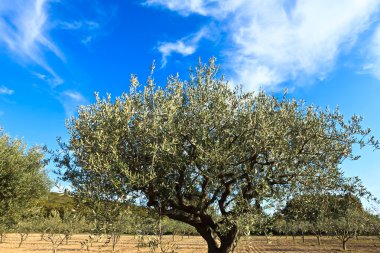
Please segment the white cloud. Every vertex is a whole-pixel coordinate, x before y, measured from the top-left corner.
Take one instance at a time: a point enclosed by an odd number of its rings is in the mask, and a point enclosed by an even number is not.
[[[170,10],[178,12],[186,16],[190,14],[195,13],[203,15],[207,12],[204,5],[204,1],[200,0],[168,0],[170,1],[162,0],[147,0],[145,4],[152,6],[156,5],[159,6],[163,6],[169,9]]]
[[[92,42],[93,38],[93,36],[87,36],[81,40],[81,43],[85,45],[86,45]]]
[[[81,37],[80,42],[85,46],[90,44],[95,38],[101,34],[99,32],[107,22],[103,22],[102,26],[100,22],[93,21],[91,20],[84,19],[82,20],[77,20],[68,22],[64,21],[60,22],[59,24],[59,28],[63,30],[67,30],[75,32],[77,36]],[[104,19],[103,15],[102,13],[99,17]]]
[[[87,45],[91,43],[96,35],[96,30],[97,32],[100,28],[100,24],[97,22],[89,20],[76,20],[78,21],[66,22],[61,22],[60,24],[60,28],[66,30],[80,30],[81,32],[83,37],[80,41],[82,44]]]
[[[193,54],[196,50],[195,45],[185,45],[184,41],[178,40],[180,41],[173,42],[169,42],[161,43],[158,48],[159,51],[162,55],[162,67],[166,66],[167,62],[167,56],[168,58],[171,54],[176,53],[186,56]]]
[[[182,15],[187,16],[191,14],[197,14],[205,16],[212,16],[219,19],[225,18],[228,14],[235,11],[243,5],[246,0],[226,0],[222,1],[216,0],[147,0],[144,5],[153,6],[162,6],[172,11],[176,11]]]
[[[77,91],[68,90],[61,93],[59,99],[65,110],[66,116],[73,116],[77,110],[80,105],[86,104],[89,102],[88,101],[82,94]]]
[[[363,66],[363,70],[372,74],[378,79],[380,79],[380,24],[376,29],[371,39],[366,53],[367,55],[367,63]]]
[[[12,90],[4,86],[1,86],[0,89],[0,95],[12,95],[14,92],[14,90]]]
[[[79,102],[83,101],[85,100],[83,96],[83,95],[78,92],[74,91],[65,91],[64,93],[63,91],[63,96],[65,96],[69,98],[74,101]]]
[[[362,33],[370,28],[379,9],[380,2],[376,0],[355,0],[337,1],[323,0],[315,1],[241,0],[237,1],[231,0],[222,1],[212,0],[190,0],[186,1],[174,0],[149,0],[145,3],[151,6],[158,5],[183,15],[197,14],[210,17],[214,22],[218,22],[217,26],[223,33],[228,47],[220,49],[224,59],[224,67],[233,70],[234,83],[242,83],[246,88],[255,89],[262,87],[268,89],[274,89],[284,82],[297,80],[306,77],[323,79],[333,69],[338,58],[343,52],[349,52],[353,47]],[[376,59],[380,58],[380,34],[377,43],[373,44],[379,55]]]
[[[46,62],[43,56],[45,50],[52,52],[62,60],[64,59],[63,55],[53,42],[48,38],[48,17],[46,9],[47,1],[49,0],[0,0],[0,45],[3,43],[12,54],[18,56],[21,60],[32,62],[38,65],[44,69],[55,79],[55,83],[59,84],[63,81]]]
[[[202,39],[208,37],[206,36],[207,32],[205,28],[203,29],[202,29],[196,33],[189,36],[187,36],[178,40],[174,42],[160,42],[158,48],[157,46],[157,50],[162,54],[162,67],[166,66],[168,57],[175,53],[179,54],[183,56],[187,56],[192,54],[196,52],[198,45],[198,44],[201,40]]]
[[[80,29],[93,30],[99,29],[100,27],[99,23],[89,20],[75,20],[77,21],[67,22],[61,22],[60,25],[61,29],[68,30],[76,30]]]
[[[37,78],[48,83],[53,88],[63,83],[63,80],[58,76],[54,76],[52,77],[38,72],[32,71],[30,72]]]

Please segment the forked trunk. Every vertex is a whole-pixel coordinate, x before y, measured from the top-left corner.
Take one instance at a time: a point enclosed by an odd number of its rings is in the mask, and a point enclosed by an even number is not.
[[[196,228],[200,235],[204,238],[207,243],[208,249],[208,253],[231,253],[234,248],[234,244],[237,239],[237,231],[238,231],[236,226],[232,226],[232,228],[227,233],[222,235],[218,235],[220,242],[212,236],[212,231],[210,227],[209,227],[200,226]]]
[[[346,246],[347,241],[346,240],[342,240],[342,246],[343,250],[347,250],[347,244]]]

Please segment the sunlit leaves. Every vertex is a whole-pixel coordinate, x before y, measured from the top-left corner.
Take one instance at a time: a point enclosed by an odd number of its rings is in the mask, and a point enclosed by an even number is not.
[[[161,210],[171,218],[178,219],[195,226],[208,220],[209,226],[218,233],[226,223],[229,227],[237,225],[233,220],[244,214],[261,208],[261,203],[276,200],[282,200],[286,196],[315,191],[334,191],[347,182],[339,168],[344,159],[357,159],[352,152],[354,145],[364,146],[369,144],[378,149],[379,143],[369,135],[370,131],[361,127],[361,118],[356,116],[347,122],[338,110],[328,111],[285,96],[278,98],[262,91],[253,93],[243,91],[238,87],[232,88],[223,78],[219,78],[215,61],[211,59],[208,65],[199,64],[190,74],[189,80],[183,82],[178,76],[170,76],[165,87],[155,85],[152,75],[148,79],[147,85],[141,86],[136,76],[132,76],[130,91],[113,100],[109,95],[102,99],[96,93],[96,103],[79,109],[78,117],[69,119],[67,126],[71,137],[66,149],[66,157],[71,157],[69,166],[58,159],[66,168],[64,178],[70,181],[78,193],[122,201],[133,195],[148,205]]]

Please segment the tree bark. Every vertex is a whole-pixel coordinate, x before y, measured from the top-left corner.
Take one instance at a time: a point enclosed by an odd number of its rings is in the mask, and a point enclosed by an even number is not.
[[[342,246],[343,250],[346,250],[347,248],[346,243],[347,241],[346,240],[342,240]]]
[[[196,228],[196,229],[200,235],[204,238],[208,246],[208,253],[228,253],[232,252],[234,243],[236,239],[237,233],[237,227],[233,225],[229,232],[223,235],[218,235],[220,240],[220,246],[217,242],[213,237],[212,234],[212,229],[206,226],[201,226],[201,225],[197,227]]]

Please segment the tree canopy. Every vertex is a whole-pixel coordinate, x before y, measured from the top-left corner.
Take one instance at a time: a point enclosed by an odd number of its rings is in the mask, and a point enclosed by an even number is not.
[[[63,167],[63,179],[70,181],[75,192],[80,195],[100,199],[113,199],[121,202],[130,200],[133,195],[138,201],[173,219],[192,225],[206,241],[210,252],[229,252],[233,249],[238,231],[238,219],[248,213],[258,211],[264,202],[275,200],[283,200],[285,196],[323,189],[327,191],[348,185],[339,166],[344,159],[357,159],[353,153],[353,145],[358,144],[362,147],[367,144],[379,146],[373,137],[369,136],[370,130],[361,128],[361,118],[355,115],[348,121],[336,110],[322,109],[285,96],[280,98],[262,92],[247,92],[231,85],[218,75],[218,67],[212,58],[208,65],[201,64],[190,72],[189,80],[182,81],[179,76],[170,76],[165,87],[157,86],[151,76],[145,86],[141,86],[136,76],[132,76],[130,91],[113,100],[110,95],[103,99],[96,95],[96,103],[78,108],[78,116],[66,121],[71,140],[61,145],[64,152],[57,155],[56,162]]]
[[[27,149],[25,144],[20,139],[12,139],[0,130],[0,223],[6,223],[9,225],[15,224],[20,217],[28,212],[28,209],[36,205],[36,203],[41,197],[46,195],[50,187],[50,182],[44,170],[44,166],[43,155],[38,147],[34,147]]]
[[[344,195],[323,194],[303,195],[297,196],[287,202],[285,207],[281,210],[281,214],[284,215],[285,220],[306,221],[311,223],[315,223],[322,219],[337,219],[343,216],[350,210],[365,211],[360,200],[357,196],[348,193]]]

